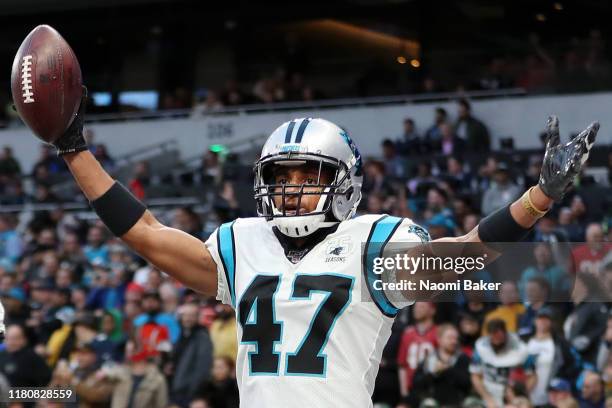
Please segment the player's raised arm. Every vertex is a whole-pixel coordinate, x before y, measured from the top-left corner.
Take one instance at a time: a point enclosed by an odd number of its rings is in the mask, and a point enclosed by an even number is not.
[[[548,136],[545,155],[538,185],[531,187],[515,202],[496,211],[482,220],[477,227],[463,236],[452,238],[443,238],[435,242],[513,242],[523,239],[539,218],[545,215],[555,201],[560,201],[573,182],[587,160],[599,129],[599,122],[594,122],[566,144],[560,144],[559,127],[559,120],[555,115],[548,118],[546,129]]]
[[[216,295],[217,285],[216,265],[209,252],[200,240],[182,231],[164,226],[123,186],[111,178],[88,149],[83,134],[83,105],[77,116],[67,131],[54,143],[59,155],[64,158],[77,183],[109,230],[124,241],[128,246],[157,267],[196,291],[209,295]]]
[[[142,256],[189,287],[206,294],[216,294],[217,282],[216,265],[205,245],[197,239],[181,231],[163,226],[130,192],[111,178],[88,150],[86,141],[83,136],[84,108],[88,90],[82,85],[81,70],[76,56],[68,44],[58,32],[48,25],[40,25],[30,32],[18,50],[13,63],[11,78],[11,90],[16,109],[22,119],[39,139],[55,146],[59,155],[65,159],[78,184],[102,220],[111,231]],[[54,79],[42,81],[32,81],[37,76]]]

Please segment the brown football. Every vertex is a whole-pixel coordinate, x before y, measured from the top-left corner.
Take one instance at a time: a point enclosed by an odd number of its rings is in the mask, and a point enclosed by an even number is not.
[[[11,76],[11,86],[13,102],[21,118],[36,135],[45,142],[52,143],[68,128],[75,116],[79,107],[82,95],[82,82],[81,71],[77,58],[69,45],[57,31],[48,25],[40,25],[30,32],[21,45],[14,59]]]

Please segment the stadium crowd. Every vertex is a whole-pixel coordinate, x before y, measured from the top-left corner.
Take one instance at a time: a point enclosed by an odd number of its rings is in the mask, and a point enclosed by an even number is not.
[[[236,323],[233,310],[211,298],[202,298],[131,252],[95,218],[80,217],[59,208],[32,214],[0,212],[0,299],[6,310],[6,338],[0,349],[0,387],[61,385],[73,387],[81,407],[237,407],[239,399],[234,372],[236,353]],[[520,407],[600,408],[612,406],[612,310],[612,233],[610,212],[595,211],[586,192],[598,183],[583,175],[570,195],[537,224],[528,240],[533,241],[533,265],[525,269],[518,280],[505,280],[496,299],[465,295],[450,302],[420,302],[399,312],[382,358],[373,400],[380,407]],[[487,126],[471,114],[468,101],[458,102],[458,120],[452,123],[444,109],[437,109],[435,122],[423,132],[407,117],[402,136],[383,141],[381,157],[365,160],[364,196],[359,213],[385,213],[412,218],[428,230],[432,238],[461,235],[475,227],[482,216],[518,197],[525,187],[537,183],[541,153],[527,159],[527,163],[510,160],[503,152],[493,151]],[[225,204],[224,216],[198,213],[191,208],[178,208],[161,215],[168,223],[204,240],[223,218],[253,214],[253,208],[239,208],[231,181],[224,180],[224,164],[208,151],[202,170],[206,182],[218,185]],[[44,150],[32,173],[36,187],[30,196],[21,187],[22,168],[7,147],[0,158],[0,191],[3,203],[55,202],[48,183],[51,175],[65,170],[53,153]],[[553,258],[556,243],[579,242],[572,250],[573,266],[569,272]],[[149,174],[142,165],[129,186],[142,198]],[[109,166],[113,162],[102,146],[94,145],[94,153]],[[552,301],[555,292],[565,292],[564,302]],[[608,164],[608,176],[612,181],[612,156]],[[474,162],[469,153],[475,153],[480,160]]]
[[[160,109],[185,109],[193,106],[193,115],[212,113],[223,108],[252,103],[308,102],[329,98],[380,95],[384,88],[378,89],[376,84],[398,82],[396,89],[401,89],[403,94],[433,94],[443,92],[459,92],[478,90],[496,90],[516,87],[525,89],[528,93],[557,93],[580,92],[607,89],[612,85],[609,51],[600,30],[592,28],[586,36],[577,36],[565,43],[559,44],[542,41],[537,34],[531,32],[523,42],[520,53],[509,53],[478,59],[475,65],[468,68],[471,58],[461,58],[461,69],[449,75],[447,64],[439,61],[425,68],[425,72],[410,77],[409,81],[397,79],[405,75],[400,71],[375,69],[375,73],[365,71],[354,86],[328,94],[322,93],[314,84],[321,82],[316,73],[303,69],[306,64],[298,64],[288,59],[273,72],[265,73],[251,82],[245,81],[228,80],[222,87],[198,90],[192,102],[184,88],[168,92],[160,101]]]

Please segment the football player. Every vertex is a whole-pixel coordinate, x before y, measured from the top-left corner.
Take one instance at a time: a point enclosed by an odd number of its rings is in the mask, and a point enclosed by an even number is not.
[[[207,296],[213,296],[234,308],[238,323],[237,335],[239,347],[236,367],[242,407],[372,407],[371,396],[383,348],[389,336],[394,317],[400,306],[383,292],[372,289],[372,260],[389,242],[420,242],[427,239],[427,233],[410,220],[379,214],[353,217],[362,196],[363,166],[358,149],[345,130],[324,119],[300,118],[283,124],[270,135],[255,166],[255,197],[259,217],[240,219],[221,225],[204,244],[189,234],[163,225],[125,188],[109,176],[89,151],[82,135],[83,110],[55,145],[68,165],[78,184],[105,225],[140,255],[187,286]],[[561,198],[586,160],[598,129],[596,122],[567,144],[560,145],[557,118],[551,117],[548,123],[549,139],[539,184],[529,189],[521,199],[487,217],[473,230],[461,237],[443,239],[448,242],[503,242],[520,240],[553,203]]]

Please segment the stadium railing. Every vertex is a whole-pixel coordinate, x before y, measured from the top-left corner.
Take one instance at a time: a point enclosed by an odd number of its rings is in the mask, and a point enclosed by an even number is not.
[[[528,94],[523,88],[507,88],[509,89],[475,91],[401,95],[317,100],[308,102],[283,102],[268,104],[261,103],[232,106],[228,106],[201,114],[195,114],[193,109],[165,110],[126,112],[99,114],[91,114],[87,116],[87,122],[129,121],[135,120],[180,118],[236,114],[246,114],[266,112],[277,112],[290,110],[369,106],[404,103],[419,103],[455,100],[461,98],[477,99],[482,98],[494,98],[523,96]]]

